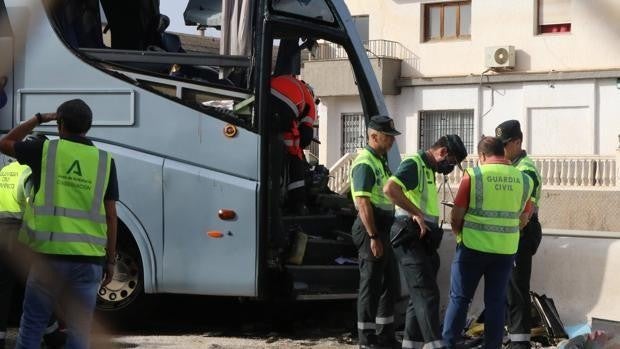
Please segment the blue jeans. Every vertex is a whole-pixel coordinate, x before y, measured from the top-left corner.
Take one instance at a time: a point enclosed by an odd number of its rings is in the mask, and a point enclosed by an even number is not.
[[[487,253],[476,251],[459,244],[452,265],[451,275],[450,298],[445,317],[443,331],[443,338],[450,348],[454,347],[461,334],[465,324],[468,309],[482,275],[485,279],[484,299],[485,307],[485,348],[497,349],[501,347],[502,342],[506,301],[506,291],[514,260],[514,255],[507,255]]]
[[[98,291],[102,277],[103,270],[100,264],[61,260],[39,259],[32,264],[26,286],[19,332],[16,342],[16,349],[39,349],[41,338],[56,304],[61,303],[65,316],[67,328],[67,336],[66,349],[89,348],[89,334]]]

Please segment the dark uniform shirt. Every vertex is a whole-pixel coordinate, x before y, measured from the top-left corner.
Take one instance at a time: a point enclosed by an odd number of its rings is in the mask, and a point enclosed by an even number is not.
[[[366,192],[370,193],[378,181],[379,180],[375,177],[375,173],[371,166],[367,164],[360,164],[353,168],[351,173],[352,179],[352,184],[355,192]],[[370,152],[378,159],[380,160],[387,175],[390,176],[391,174],[387,161],[387,157],[383,156],[383,157],[377,155],[375,151],[369,146],[364,147]]]

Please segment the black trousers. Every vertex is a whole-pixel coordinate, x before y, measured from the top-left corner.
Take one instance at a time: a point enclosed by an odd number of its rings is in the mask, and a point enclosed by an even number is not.
[[[360,278],[357,307],[357,320],[359,341],[359,345],[378,344],[391,345],[394,340],[394,299],[399,286],[398,272],[392,249],[389,244],[388,231],[392,221],[392,217],[375,214],[375,221],[383,246],[383,256],[379,258],[374,257],[370,249],[370,239],[359,217],[355,220],[352,230],[353,240],[358,250]]]
[[[512,348],[530,348],[531,314],[530,282],[532,267],[532,257],[536,252],[541,241],[542,235],[541,227],[536,213],[522,230],[518,250],[515,257],[515,262],[508,288],[507,296],[508,304],[508,318],[507,322]]]
[[[440,329],[439,314],[439,302],[440,294],[436,279],[440,263],[439,256],[436,249],[432,248],[424,241],[417,240],[412,243],[395,247],[394,252],[404,276],[409,291],[409,302],[407,307],[405,328],[402,348],[421,348],[425,343],[434,348],[443,347],[442,334]],[[395,219],[412,219],[409,217],[399,217]]]
[[[9,219],[1,219],[0,222],[0,339],[5,338],[8,319],[11,308],[12,293],[16,283],[15,269],[13,263],[15,263],[11,254],[11,248],[16,242],[18,232],[22,222]]]
[[[305,160],[291,154],[287,154],[288,168],[289,169],[288,176],[288,183],[286,183],[287,197],[287,205],[289,208],[294,210],[301,206],[306,204],[306,189],[305,184],[306,172],[308,168],[308,164]]]

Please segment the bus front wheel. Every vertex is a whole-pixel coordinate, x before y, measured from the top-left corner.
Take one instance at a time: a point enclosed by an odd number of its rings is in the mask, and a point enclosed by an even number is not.
[[[131,243],[131,238],[124,234],[119,234],[119,240],[114,274],[111,282],[105,286],[101,287],[98,292],[97,303],[97,309],[104,311],[118,311],[126,308],[135,303],[139,297],[143,294],[143,275],[142,266],[137,247]]]

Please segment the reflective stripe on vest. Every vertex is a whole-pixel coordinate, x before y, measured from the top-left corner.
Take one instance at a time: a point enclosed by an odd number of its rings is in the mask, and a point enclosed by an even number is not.
[[[517,251],[519,236],[519,217],[531,192],[531,179],[525,174],[510,166],[498,164],[490,164],[466,170],[471,178],[470,189],[470,203],[464,219],[462,238],[463,243],[469,248],[488,253],[513,254]]]
[[[519,170],[523,172],[527,171],[535,174],[538,185],[535,192],[533,192],[531,198],[532,202],[538,207],[540,198],[541,197],[542,181],[541,176],[539,172],[534,163],[530,157],[526,155],[519,160],[514,166]]]
[[[416,154],[402,161],[412,160],[416,162],[418,173],[418,183],[417,187],[411,190],[406,190],[404,184],[397,178],[392,175],[391,179],[397,182],[403,189],[405,195],[409,201],[422,211],[426,220],[437,224],[439,221],[439,206],[435,172],[426,166],[420,154]],[[397,206],[396,209],[396,215],[410,215],[405,210]]]
[[[90,256],[104,256],[107,237],[107,226],[103,201],[109,178],[111,158],[108,153],[91,146],[60,139],[62,140],[45,141],[43,148],[41,175],[41,182],[32,204],[27,206],[24,218],[26,223],[21,229],[19,239],[39,253]]]
[[[349,175],[351,186],[351,190],[353,201],[356,206],[355,197],[360,196],[368,196],[374,207],[387,211],[394,211],[394,206],[390,200],[383,194],[383,187],[389,178],[390,174],[385,169],[381,160],[373,155],[368,149],[364,148],[355,159],[351,167]],[[375,177],[375,182],[371,192],[355,191],[352,174],[354,168],[361,164],[366,164],[373,170]]]
[[[25,193],[24,184],[31,172],[28,166],[19,164],[18,162],[14,161],[4,167],[0,171],[0,218],[18,219],[18,220],[22,219],[23,212],[23,208],[25,204]]]

